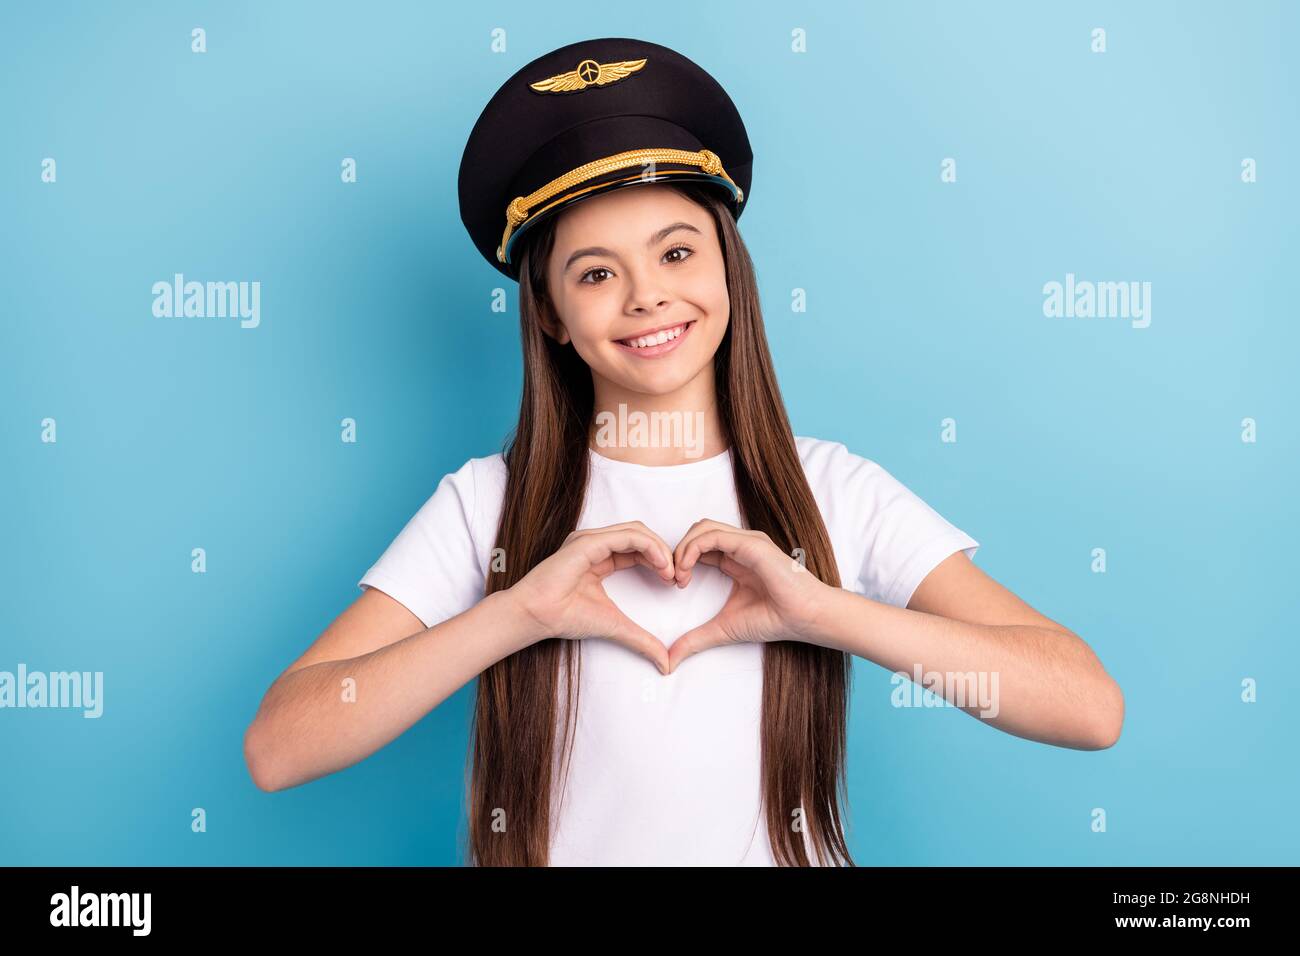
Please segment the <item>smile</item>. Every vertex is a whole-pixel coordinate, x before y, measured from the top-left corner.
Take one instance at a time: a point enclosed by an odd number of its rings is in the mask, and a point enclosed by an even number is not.
[[[665,354],[675,348],[695,324],[695,319],[687,322],[650,331],[623,340],[614,340],[619,347],[638,356],[647,358]]]

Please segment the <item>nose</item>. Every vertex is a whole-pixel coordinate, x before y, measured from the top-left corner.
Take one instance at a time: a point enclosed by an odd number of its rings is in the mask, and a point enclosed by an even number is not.
[[[625,311],[638,315],[657,312],[667,307],[670,301],[668,290],[664,286],[658,273],[652,268],[643,267],[632,269],[629,274],[628,293]]]

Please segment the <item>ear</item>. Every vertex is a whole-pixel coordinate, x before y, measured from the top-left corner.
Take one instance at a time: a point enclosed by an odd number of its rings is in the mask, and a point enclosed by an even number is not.
[[[539,303],[540,307],[539,311],[540,315],[539,322],[544,332],[562,345],[570,342],[570,337],[566,327],[559,319],[548,297]]]

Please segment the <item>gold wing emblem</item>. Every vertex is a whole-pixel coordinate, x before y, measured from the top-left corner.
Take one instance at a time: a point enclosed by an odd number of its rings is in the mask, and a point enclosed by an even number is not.
[[[624,78],[642,68],[647,62],[646,58],[635,60],[620,61],[602,64],[590,59],[582,61],[574,70],[556,75],[529,85],[533,90],[543,93],[561,93],[581,90],[591,86],[603,86]]]

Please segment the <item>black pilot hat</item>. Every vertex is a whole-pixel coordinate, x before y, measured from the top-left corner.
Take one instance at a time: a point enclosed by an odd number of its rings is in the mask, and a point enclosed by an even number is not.
[[[517,71],[491,98],[469,135],[459,168],[458,187],[461,218],[480,253],[505,276],[518,281],[518,241],[533,226],[576,202],[607,191],[644,182],[695,181],[713,184],[738,219],[748,198],[752,169],[751,147],[740,114],[722,86],[693,61],[665,46],[629,38],[600,38],[570,44],[539,57]]]

